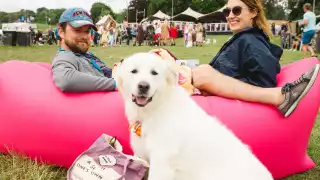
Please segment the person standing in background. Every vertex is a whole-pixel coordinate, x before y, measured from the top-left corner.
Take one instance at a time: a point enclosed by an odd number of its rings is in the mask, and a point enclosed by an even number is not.
[[[169,30],[171,41],[171,46],[175,46],[176,45],[175,40],[177,38],[178,34],[177,28],[175,26],[173,22],[171,22],[171,26],[170,26]]]
[[[272,23],[271,28],[272,34],[275,35],[276,35],[275,23]]]
[[[57,45],[60,46],[60,41],[61,39],[58,33],[58,24],[57,26],[54,30],[54,34],[56,41]]]
[[[302,41],[302,47],[303,55],[306,56],[308,49],[311,53],[312,58],[313,57],[317,57],[312,47],[310,44],[315,35],[316,21],[316,17],[314,13],[314,12],[311,11],[312,7],[310,3],[307,3],[303,5],[303,9],[305,13],[303,16],[303,20],[301,21],[299,21],[299,25],[302,26],[304,26],[303,30]]]
[[[196,46],[203,46],[203,25],[200,23],[199,22],[196,26],[195,30],[196,34]]]

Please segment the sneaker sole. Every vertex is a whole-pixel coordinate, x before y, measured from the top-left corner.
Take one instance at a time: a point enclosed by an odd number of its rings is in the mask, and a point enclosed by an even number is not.
[[[285,117],[288,117],[296,108],[301,99],[304,97],[311,88],[313,85],[319,72],[320,66],[319,64],[317,64],[312,77],[311,78],[311,79],[307,86],[303,92],[299,97],[292,105],[285,114]]]

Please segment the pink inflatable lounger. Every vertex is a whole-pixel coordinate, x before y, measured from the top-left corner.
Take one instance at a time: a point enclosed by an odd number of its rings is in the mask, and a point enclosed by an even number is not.
[[[53,83],[49,63],[33,63],[13,60],[0,64],[0,152],[7,153],[7,147],[12,150],[24,153],[33,159],[40,158],[47,163],[59,165],[65,167],[69,167],[79,154],[85,150],[103,133],[117,137],[124,147],[124,153],[132,154],[129,144],[129,135],[128,124],[124,112],[123,101],[118,92],[104,93],[64,93],[57,89]],[[209,114],[217,117],[239,137],[242,141],[250,146],[253,152],[264,164],[270,171],[276,179],[303,172],[316,166],[307,154],[308,141],[317,115],[320,102],[320,78],[318,78],[310,91],[305,97],[291,116],[284,118],[275,107],[256,103],[252,103],[212,96],[211,97],[193,96],[194,100]],[[278,87],[289,81],[293,81],[319,62],[315,57],[298,61],[283,67],[278,77]]]

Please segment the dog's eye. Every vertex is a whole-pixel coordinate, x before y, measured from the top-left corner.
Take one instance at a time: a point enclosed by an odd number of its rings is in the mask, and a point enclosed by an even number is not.
[[[158,75],[158,73],[156,71],[152,70],[151,73],[153,75]]]
[[[131,71],[131,73],[136,74],[138,72],[137,69],[135,69]]]

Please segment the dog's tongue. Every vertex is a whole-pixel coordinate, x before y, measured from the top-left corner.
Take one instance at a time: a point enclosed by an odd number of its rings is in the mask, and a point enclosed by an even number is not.
[[[136,103],[140,105],[146,105],[148,102],[148,98],[146,97],[136,97]]]

